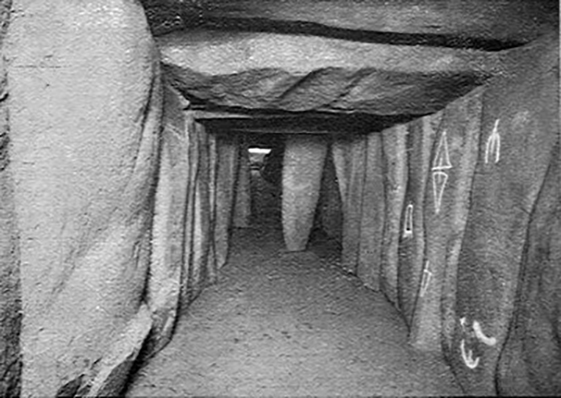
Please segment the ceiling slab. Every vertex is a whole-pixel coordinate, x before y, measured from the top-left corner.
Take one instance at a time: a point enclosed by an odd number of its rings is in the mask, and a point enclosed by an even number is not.
[[[404,114],[421,115],[439,110],[449,102],[465,94],[502,70],[499,53],[472,50],[417,46],[401,46],[373,43],[366,43],[321,37],[265,33],[194,30],[176,32],[156,38],[162,57],[163,69],[168,79],[193,103],[207,106],[247,110],[294,112],[322,112],[340,114],[364,113],[383,116]]]

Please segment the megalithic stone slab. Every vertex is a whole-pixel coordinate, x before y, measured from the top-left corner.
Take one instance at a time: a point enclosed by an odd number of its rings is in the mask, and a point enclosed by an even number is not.
[[[150,259],[150,241],[162,112],[162,94],[158,52],[151,38],[143,10],[138,2],[120,1],[69,2],[58,0],[47,2],[18,0],[12,5],[21,15],[11,20],[6,41],[9,53],[10,164],[14,178],[14,201],[19,233],[23,319],[21,339],[23,359],[22,396],[55,396],[61,388],[73,382],[77,389],[103,373],[110,374],[122,364],[104,360],[113,357],[117,336],[129,342],[130,358],[142,342],[144,336],[129,335],[128,325],[138,319],[144,331],[151,329],[150,317],[139,317]],[[126,378],[112,379],[112,388],[123,387]],[[95,365],[108,364],[112,370]]]
[[[3,376],[0,380],[0,396],[20,396],[21,361],[20,352],[21,308],[21,296],[19,250],[17,238],[17,221],[15,212],[13,179],[9,164],[9,139],[8,108],[5,100],[7,95],[3,56],[0,60],[0,98],[4,98],[0,103],[0,345],[1,349],[0,372]]]
[[[482,103],[482,89],[477,89],[468,95],[451,103],[445,108],[442,121],[432,149],[429,177],[425,191],[424,213],[425,245],[425,266],[422,272],[410,333],[410,343],[418,349],[437,352],[441,350],[441,322],[449,327],[454,324],[455,318],[453,311],[454,306],[457,263],[467,216],[471,185],[478,153]],[[452,330],[448,329],[444,334],[446,343],[450,341]]]
[[[358,265],[357,274],[366,286],[376,291],[380,291],[380,273],[382,257],[383,239],[385,216],[385,200],[382,137],[381,133],[372,133],[367,136],[366,156],[366,160],[362,206],[360,238],[359,260]]]
[[[152,231],[152,244],[150,268],[148,280],[147,301],[154,323],[152,332],[143,352],[149,355],[156,352],[170,340],[177,314],[181,287],[184,256],[186,207],[190,167],[189,160],[189,141],[184,109],[188,109],[189,103],[178,92],[169,86],[164,86],[164,108],[162,138],[160,153],[158,179],[156,190]]]
[[[208,150],[208,161],[209,177],[208,190],[209,212],[209,226],[208,226],[210,235],[209,240],[209,250],[207,264],[207,278],[209,283],[214,283],[218,280],[218,275],[215,240],[214,235],[215,226],[216,204],[216,186],[218,163],[217,142],[217,138],[215,134],[208,134],[206,127],[204,130],[207,140]]]
[[[561,396],[561,344],[559,340],[561,333],[561,266],[561,197],[560,162],[559,143],[554,155],[536,205],[533,210],[522,262],[520,280],[521,288],[515,304],[515,317],[510,329],[508,338],[500,359],[497,378],[498,391],[500,395],[547,396]]]
[[[315,211],[319,197],[322,175],[328,143],[325,137],[317,135],[291,135],[286,138],[283,162],[282,193],[282,213],[283,235],[287,251],[305,251],[313,224]]]
[[[216,254],[217,268],[219,269],[226,263],[228,254],[230,230],[233,215],[236,180],[238,172],[239,140],[239,135],[223,134],[217,136],[218,166],[216,182],[215,221],[214,235]]]
[[[472,188],[471,205],[458,265],[456,311],[457,318],[453,338],[453,352],[448,358],[461,386],[470,394],[487,395],[495,393],[497,363],[512,318],[521,262],[531,215],[552,158],[559,139],[558,108],[558,36],[555,32],[550,36],[546,36],[531,45],[512,51],[505,55],[512,68],[505,77],[494,81],[485,94],[479,156]]]
[[[426,45],[394,45],[353,40],[343,40],[311,34],[302,35],[285,33],[227,31],[198,29],[174,32],[157,38],[162,57],[162,64],[166,74],[185,96],[212,106],[259,110],[263,109],[293,112],[323,112],[343,114],[356,113],[380,115],[425,115],[439,110],[449,102],[463,95],[500,71],[500,59],[496,52],[446,48]]]
[[[385,175],[385,207],[386,211],[383,241],[383,249],[381,267],[381,289],[389,300],[397,307],[399,306],[397,289],[398,279],[398,254],[402,223],[401,219],[404,208],[405,193],[407,184],[407,150],[406,143],[408,131],[406,123],[386,129],[382,133],[383,152]]]
[[[435,136],[442,117],[442,111],[413,121],[408,124],[407,148],[408,160],[408,177],[402,217],[399,251],[398,278],[398,292],[399,306],[408,325],[411,325],[412,317],[425,265],[424,258],[425,234],[423,215],[426,184],[430,168],[430,154]]]
[[[193,248],[193,243],[195,231],[195,205],[197,178],[200,166],[199,141],[197,134],[197,124],[194,119],[191,111],[187,110],[185,114],[187,125],[188,148],[189,172],[189,177],[187,186],[185,218],[185,233],[184,256],[181,290],[181,311],[185,310],[192,299],[191,296],[189,280],[190,280],[192,271],[192,264],[194,255]]]
[[[251,181],[248,146],[244,136],[240,137],[238,176],[236,182],[235,204],[234,211],[234,218],[233,223],[236,228],[248,228],[250,223],[252,205],[251,196]]]
[[[209,139],[204,126],[194,121],[195,135],[197,142],[199,155],[198,160],[198,170],[194,184],[195,195],[194,196],[194,207],[192,223],[191,248],[188,281],[189,300],[196,298],[202,290],[211,270],[214,265],[211,264],[212,258],[210,255],[212,234],[211,227],[210,193],[209,189],[210,179],[210,168]]]
[[[343,229],[341,262],[343,268],[346,272],[356,274],[360,255],[360,230],[362,214],[362,207],[364,184],[366,161],[366,153],[367,135],[354,135],[347,137],[337,136],[332,144],[332,152],[338,181],[342,198],[343,210]]]
[[[342,202],[336,174],[331,151],[328,151],[325,162],[321,186],[320,199],[319,207],[321,224],[323,230],[328,236],[342,242],[342,224],[343,220],[342,211]]]

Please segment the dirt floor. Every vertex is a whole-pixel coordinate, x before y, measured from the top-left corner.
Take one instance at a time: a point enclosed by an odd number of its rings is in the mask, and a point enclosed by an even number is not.
[[[401,317],[382,295],[365,288],[358,278],[343,273],[338,265],[340,250],[337,243],[316,232],[307,252],[287,253],[283,250],[278,190],[257,178],[254,171],[254,181],[256,192],[253,228],[234,231],[229,263],[223,268],[219,283],[206,289],[179,321],[173,339],[167,347],[140,369],[132,381],[127,393],[129,397],[146,396],[333,396],[462,395],[449,369],[440,358],[416,353],[407,345],[407,329]]]

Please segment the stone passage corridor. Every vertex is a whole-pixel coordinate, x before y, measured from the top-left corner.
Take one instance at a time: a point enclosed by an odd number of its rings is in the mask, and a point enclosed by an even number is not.
[[[339,254],[336,243],[317,235],[307,252],[283,253],[282,234],[275,206],[259,206],[256,223],[249,229],[238,230],[234,233],[229,263],[222,269],[219,283],[206,289],[180,320],[171,343],[139,371],[129,387],[128,396],[284,396],[461,395],[461,390],[457,386],[449,369],[441,359],[415,353],[407,345],[406,327],[399,314],[381,295],[363,287],[358,278],[344,274],[337,263]],[[258,190],[257,201],[270,202],[275,199],[274,191]]]

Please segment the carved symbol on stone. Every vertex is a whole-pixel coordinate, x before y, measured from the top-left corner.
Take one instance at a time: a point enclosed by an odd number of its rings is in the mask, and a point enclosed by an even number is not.
[[[473,324],[473,333],[471,333],[472,337],[474,335],[480,341],[490,347],[495,346],[497,342],[496,338],[486,336],[483,332],[480,323],[474,319]],[[460,345],[461,352],[464,362],[470,369],[474,369],[478,366],[480,358],[473,359],[473,353],[470,349],[467,353],[465,347],[465,342],[462,338]],[[460,320],[460,324],[465,335],[469,333],[466,329],[466,317],[462,317]]]
[[[489,163],[490,159],[494,154],[494,164],[498,163],[500,159],[501,139],[500,135],[498,132],[498,126],[500,119],[496,119],[493,130],[486,143],[485,158],[485,164]]]
[[[408,238],[413,236],[413,211],[414,207],[413,204],[409,204],[406,208],[404,226],[403,238]]]
[[[432,171],[440,170],[444,170],[449,169],[453,167],[450,161],[448,146],[447,137],[447,133],[445,130],[442,134],[434,157]]]
[[[473,324],[473,328],[475,335],[480,341],[488,346],[493,346],[497,343],[496,338],[492,337],[488,337],[484,334],[478,321],[474,321]]]
[[[420,297],[423,297],[428,289],[432,275],[432,273],[430,270],[430,263],[431,262],[427,261],[424,269],[421,282]]]
[[[440,209],[442,201],[443,194],[448,180],[448,176],[445,172],[441,171],[434,171],[432,175],[433,183],[433,190],[435,209],[435,214],[439,214]]]
[[[466,366],[471,369],[474,369],[478,366],[480,359],[478,356],[474,361],[473,357],[473,353],[471,349],[466,353],[465,347],[465,343],[464,339],[462,339],[460,345],[460,347],[462,358]]]

